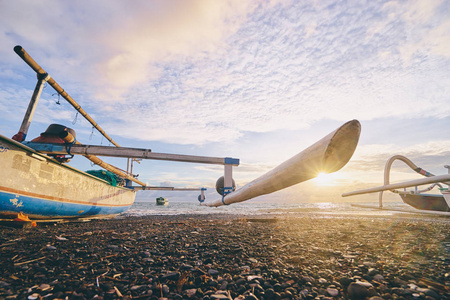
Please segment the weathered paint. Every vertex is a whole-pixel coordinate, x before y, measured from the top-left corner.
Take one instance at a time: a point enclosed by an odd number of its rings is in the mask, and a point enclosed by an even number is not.
[[[1,170],[0,193],[0,215],[11,217],[17,215],[18,212],[23,212],[31,218],[62,218],[110,215],[116,215],[126,210],[134,203],[135,191],[121,187],[114,187],[100,179],[66,165],[57,162],[15,141],[0,135],[0,164]]]

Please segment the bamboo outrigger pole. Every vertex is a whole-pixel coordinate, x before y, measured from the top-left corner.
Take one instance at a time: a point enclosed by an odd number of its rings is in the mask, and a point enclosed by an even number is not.
[[[404,182],[389,184],[372,188],[354,191],[342,194],[342,197],[344,197],[364,194],[392,190],[403,188],[411,187],[428,184],[435,183],[442,183],[450,181],[450,174],[446,174],[444,175],[440,175],[423,178]]]
[[[65,99],[84,117],[109,141],[117,147],[121,147],[91,118],[71,96],[51,77],[46,81]],[[43,75],[48,74],[39,64],[35,62],[33,58],[19,45],[14,47],[14,51],[39,75]]]
[[[356,148],[359,138],[361,130],[361,126],[358,120],[352,120],[343,125],[308,148],[294,156],[265,174],[245,185],[239,189],[224,196],[218,200],[202,204],[214,207],[245,201],[263,195],[268,194],[316,177],[319,172],[331,173],[339,170],[350,160]]]

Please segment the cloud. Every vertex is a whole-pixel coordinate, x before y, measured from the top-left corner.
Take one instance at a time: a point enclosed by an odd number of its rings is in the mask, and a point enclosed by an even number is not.
[[[108,47],[111,55],[97,66],[106,83],[113,86],[120,92],[138,84],[153,79],[158,78],[167,63],[192,57],[202,57],[213,54],[218,47],[223,47],[225,39],[236,31],[246,19],[247,14],[251,13],[257,6],[257,2],[227,1],[194,1],[142,1],[121,11],[124,22],[117,22],[113,29],[103,36],[102,40]]]
[[[125,116],[120,108],[122,118],[129,120],[131,115],[140,116],[132,127],[137,127],[144,120],[147,130],[135,130],[136,136],[143,139],[160,139],[169,142],[201,144],[207,142],[223,142],[240,138],[246,132],[267,132],[284,129],[300,130],[321,119],[331,119],[344,121],[354,118],[368,120],[384,117],[402,117],[410,115],[446,117],[450,112],[446,103],[448,99],[446,75],[448,71],[426,58],[407,66],[401,64],[399,51],[405,30],[411,28],[408,22],[395,27],[391,20],[383,26],[377,25],[386,9],[373,4],[362,16],[363,7],[346,7],[342,4],[319,11],[312,6],[298,3],[288,7],[266,8],[256,10],[240,28],[223,43],[224,49],[217,49],[214,55],[196,59],[192,57],[178,64],[168,64],[157,79],[153,80],[127,95],[127,104],[134,107]],[[158,124],[164,124],[164,131],[158,131]],[[417,29],[420,34],[419,39],[427,34]],[[382,28],[370,31],[373,25]]]
[[[62,3],[58,1],[33,1],[19,0],[3,4],[0,40],[11,46],[23,40],[25,49],[33,49],[39,46],[49,57],[65,58],[64,64],[83,65],[88,66],[92,71],[86,70],[90,80],[96,79],[98,88],[109,87],[121,92],[148,79],[157,77],[166,62],[190,56],[203,56],[214,51],[218,47],[222,46],[225,38],[235,32],[246,19],[247,14],[251,13],[259,4],[258,2],[245,2],[233,0],[216,2],[203,0],[173,1],[134,1],[133,5],[120,1],[80,1],[76,3]],[[42,45],[53,45],[43,50]],[[113,93],[105,93],[110,99]]]
[[[324,119],[342,122],[355,118],[362,120],[375,120],[379,118],[405,118],[416,115],[442,118],[450,115],[449,100],[450,60],[444,54],[448,40],[448,17],[443,13],[446,3],[441,1],[426,2],[416,1],[409,5],[394,1],[384,4],[376,2],[360,3],[337,2],[332,5],[320,2],[164,1],[135,1],[132,6],[122,1],[90,1],[71,3],[49,1],[50,11],[38,1],[31,5],[19,1],[7,3],[1,39],[10,43],[16,38],[31,46],[30,52],[49,71],[55,70],[55,79],[89,111],[100,111],[98,122],[109,132],[142,140],[156,140],[169,143],[202,145],[212,143],[228,144],[243,138],[250,132],[266,133],[287,130],[302,130]],[[40,23],[45,24],[42,31],[36,32]]]
[[[450,21],[447,14],[449,7],[448,2],[443,0],[421,1],[410,1],[407,6],[399,1],[391,1],[386,3],[383,7],[383,12],[387,14],[388,18],[384,21],[384,26],[380,26],[378,32],[389,29],[393,22],[407,29],[404,31],[406,38],[402,44],[399,44],[398,50],[400,51],[404,63],[409,64],[413,63],[414,56],[430,53],[450,58],[450,53],[446,50],[450,45]]]
[[[446,140],[435,140],[430,142],[418,143],[406,147],[394,144],[380,144],[360,145],[349,163],[340,172],[342,180],[341,186],[348,186],[347,191],[377,186],[382,185],[384,178],[384,171],[387,160],[394,155],[401,155],[406,157],[411,160],[414,164],[436,175],[441,175],[447,173],[443,166],[448,163],[450,141]],[[391,167],[390,176],[391,182],[395,182],[422,178],[403,162],[396,160]]]

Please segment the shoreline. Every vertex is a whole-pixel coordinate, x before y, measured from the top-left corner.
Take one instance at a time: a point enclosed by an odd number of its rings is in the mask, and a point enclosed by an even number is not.
[[[108,220],[94,220],[87,222],[40,225],[31,229],[0,227],[0,269],[4,271],[0,276],[0,299],[118,299],[122,298],[155,299],[240,299],[244,300],[267,299],[367,299],[374,297],[385,299],[450,299],[450,222],[438,218],[369,216],[343,216],[299,213],[295,215],[232,215],[228,214],[200,215],[174,215],[135,217],[120,217]]]
[[[194,205],[188,202],[173,202],[171,205],[163,207],[154,205],[152,202],[137,202],[135,207],[122,214],[122,216],[139,217],[151,215],[218,215],[222,214],[237,215],[267,215],[276,216],[285,215],[294,216],[308,214],[329,215],[338,217],[341,216],[360,216],[375,217],[382,216],[386,217],[427,218],[434,219],[440,216],[444,218],[450,216],[450,212],[422,211],[416,209],[399,201],[387,203],[382,209],[378,208],[378,203],[368,202],[369,206],[350,203],[335,203],[331,202],[317,203],[285,204],[275,205],[272,203],[238,203],[231,206],[223,206],[216,208]]]

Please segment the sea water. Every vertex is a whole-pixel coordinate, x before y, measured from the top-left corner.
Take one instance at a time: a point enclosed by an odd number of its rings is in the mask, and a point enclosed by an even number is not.
[[[149,201],[136,201],[133,205],[123,216],[169,215],[184,215],[207,214],[225,214],[254,216],[271,214],[275,216],[278,215],[310,213],[329,215],[387,215],[391,215],[395,213],[399,213],[398,210],[409,212],[417,212],[417,210],[401,202],[389,202],[383,203],[384,209],[391,209],[394,211],[384,210],[379,210],[352,206],[351,203],[336,203],[332,202],[312,203],[277,203],[250,201],[217,207],[212,207],[202,206],[197,202],[189,202],[185,201],[175,202],[170,202],[166,206],[156,205],[156,201]],[[378,203],[364,203],[377,208]]]

